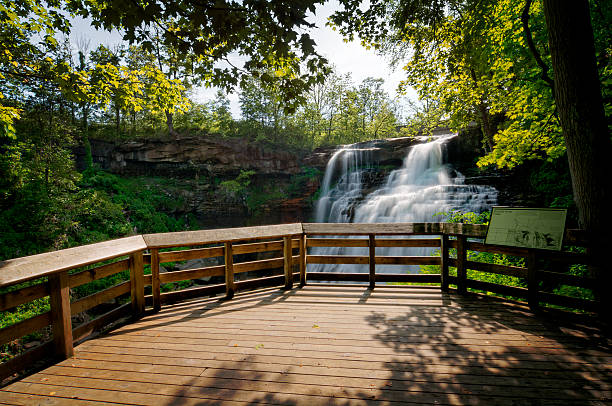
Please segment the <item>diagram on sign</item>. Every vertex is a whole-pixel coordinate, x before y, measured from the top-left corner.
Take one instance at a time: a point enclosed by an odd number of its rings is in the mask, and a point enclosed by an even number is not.
[[[494,206],[485,242],[489,244],[504,245],[531,248],[554,250],[560,250],[561,246],[565,224],[566,209],[503,208]]]

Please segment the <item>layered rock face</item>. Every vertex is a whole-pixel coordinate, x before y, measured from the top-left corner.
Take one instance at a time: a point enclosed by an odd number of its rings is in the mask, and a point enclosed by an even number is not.
[[[292,175],[300,172],[299,160],[295,155],[279,150],[270,150],[241,138],[230,138],[190,136],[181,136],[176,139],[146,139],[115,144],[95,140],[91,141],[94,163],[117,174],[128,175],[150,175],[188,177],[209,174],[217,174],[221,176],[234,176],[242,170],[253,170],[262,175]],[[76,150],[77,166],[84,166],[84,150]]]
[[[101,167],[122,175],[151,175],[192,178],[198,175],[214,174],[224,177],[236,176],[241,170],[253,170],[259,175],[295,175],[301,171],[301,166],[313,167],[324,171],[328,161],[337,149],[335,146],[318,148],[308,155],[301,157],[286,151],[268,148],[249,141],[245,138],[226,138],[211,136],[180,136],[176,139],[145,139],[120,143],[113,143],[97,140],[91,140],[93,161]],[[362,142],[355,146],[367,145],[371,150],[373,160],[382,166],[400,166],[411,146],[427,141],[426,137],[402,137]],[[448,144],[448,160],[458,167],[472,166],[474,159],[480,151],[480,132],[467,130]],[[84,170],[84,148],[76,149],[77,167]],[[448,133],[446,129],[439,133]]]

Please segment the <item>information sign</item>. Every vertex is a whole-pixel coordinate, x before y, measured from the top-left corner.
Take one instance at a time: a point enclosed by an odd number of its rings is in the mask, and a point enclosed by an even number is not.
[[[493,207],[491,217],[487,231],[485,243],[490,244],[532,248],[552,250],[560,250],[562,245],[567,211],[566,209],[534,208],[523,208]]]

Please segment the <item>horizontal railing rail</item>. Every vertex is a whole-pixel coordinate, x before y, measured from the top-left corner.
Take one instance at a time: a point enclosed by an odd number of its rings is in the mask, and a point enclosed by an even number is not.
[[[21,318],[0,329],[0,346],[43,330],[48,340],[0,365],[0,380],[51,353],[61,358],[72,356],[74,343],[108,324],[129,316],[139,318],[149,305],[156,312],[164,304],[202,296],[223,294],[230,299],[237,291],[268,286],[293,287],[297,278],[302,286],[311,281],[329,282],[338,281],[366,282],[372,290],[379,283],[438,284],[442,290],[464,294],[470,291],[487,292],[525,301],[535,310],[543,304],[590,311],[596,310],[597,301],[555,293],[554,286],[567,285],[596,292],[598,288],[596,275],[580,276],[567,271],[575,264],[590,264],[590,256],[583,252],[554,252],[483,244],[487,226],[455,223],[331,224],[298,223],[278,225],[140,235],[0,262],[0,311],[4,315],[15,314],[18,307],[38,303],[30,318]],[[331,264],[354,264],[368,266],[367,273],[307,272],[310,263],[319,267]],[[432,256],[377,255],[376,248],[399,248],[424,247],[434,251]],[[482,252],[523,259],[514,265],[476,261],[475,255]],[[580,230],[566,230],[565,245],[589,247],[585,233]],[[322,247],[351,248],[364,251],[359,255],[322,255],[314,251]],[[515,278],[518,284],[501,284],[479,279],[473,272],[490,275],[503,275]],[[438,266],[439,273],[410,274],[405,267],[411,265]],[[73,316],[93,311],[93,318],[73,325]],[[107,287],[97,290],[83,289],[88,293],[77,297],[74,292],[101,282]],[[168,291],[164,286],[190,280],[188,288]],[[398,268],[396,273],[377,273],[377,266]],[[194,283],[204,278],[212,283],[198,286]]]

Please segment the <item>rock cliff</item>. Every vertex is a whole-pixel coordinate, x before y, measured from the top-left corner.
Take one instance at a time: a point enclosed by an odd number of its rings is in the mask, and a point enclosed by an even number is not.
[[[121,175],[151,175],[175,177],[191,177],[203,175],[228,176],[235,176],[242,170],[253,170],[260,175],[292,175],[300,172],[299,159],[294,154],[279,150],[275,150],[250,142],[244,138],[225,138],[210,136],[205,137],[195,136],[181,136],[176,139],[144,139],[119,143],[91,140],[93,162],[104,168]],[[84,169],[84,147],[76,150],[78,168]]]

